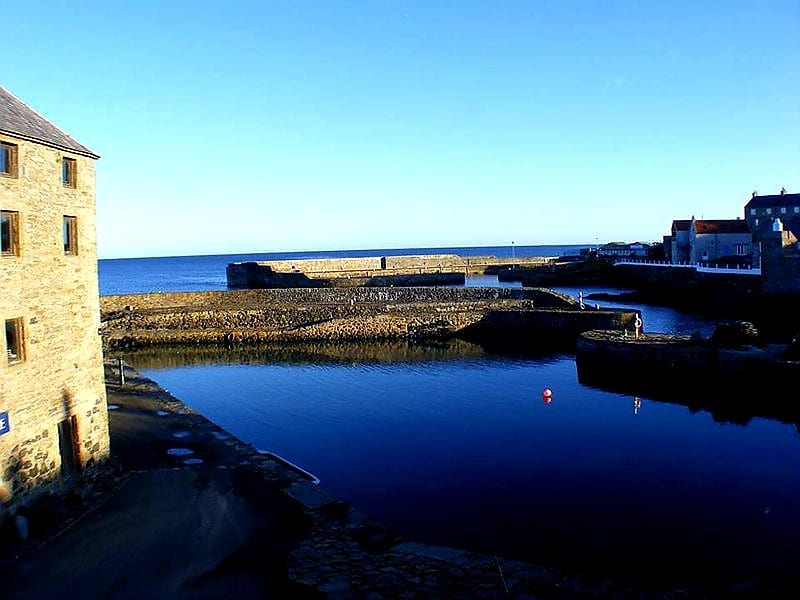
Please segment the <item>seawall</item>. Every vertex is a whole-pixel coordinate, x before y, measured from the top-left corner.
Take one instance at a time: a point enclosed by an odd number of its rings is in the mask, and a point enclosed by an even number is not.
[[[459,288],[313,288],[299,289],[107,296],[102,299],[103,339],[108,348],[169,344],[204,344],[259,343],[279,341],[408,340],[445,339],[455,337],[497,340],[514,339],[533,344],[546,339],[573,342],[579,332],[600,327],[615,329],[630,328],[636,312],[620,310],[580,310],[573,299],[545,289]]]
[[[387,286],[442,285],[463,283],[466,274],[492,274],[509,265],[530,267],[546,264],[554,259],[546,257],[498,258],[492,256],[466,257],[450,254],[437,255],[393,256],[329,259],[285,260],[229,263],[226,270],[228,286],[232,288],[279,288],[298,287]]]

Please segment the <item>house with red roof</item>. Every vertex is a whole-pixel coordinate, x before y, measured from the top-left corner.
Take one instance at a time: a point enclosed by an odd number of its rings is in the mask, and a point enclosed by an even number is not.
[[[688,262],[697,263],[708,263],[751,264],[752,256],[752,235],[747,221],[741,219],[709,220],[692,218],[688,220],[673,220],[671,227],[671,236],[665,236],[665,248],[668,248],[668,255],[673,265]]]

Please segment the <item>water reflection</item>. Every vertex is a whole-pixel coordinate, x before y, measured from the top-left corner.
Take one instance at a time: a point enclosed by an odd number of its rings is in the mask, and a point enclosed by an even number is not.
[[[310,344],[254,349],[183,348],[182,352],[147,350],[128,355],[128,359],[190,405],[247,442],[282,455],[319,476],[327,489],[407,536],[426,541],[655,584],[694,584],[736,580],[751,571],[786,577],[800,557],[796,542],[800,529],[800,436],[779,423],[754,418],[747,427],[721,427],[707,416],[663,401],[641,406],[649,396],[636,393],[617,394],[580,384],[572,355],[525,356],[523,348],[502,356],[465,341],[440,344]],[[769,522],[765,521],[764,506],[770,506]]]
[[[137,368],[155,370],[191,366],[215,365],[316,364],[384,364],[458,360],[481,357],[486,353],[481,346],[461,340],[453,339],[416,344],[405,342],[338,343],[332,342],[313,342],[224,345],[182,345],[138,348],[134,350],[117,351],[114,355],[123,357]]]

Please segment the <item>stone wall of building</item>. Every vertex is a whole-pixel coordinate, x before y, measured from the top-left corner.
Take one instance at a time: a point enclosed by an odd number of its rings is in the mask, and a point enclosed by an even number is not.
[[[1,140],[18,145],[18,177],[0,176],[0,210],[16,212],[19,226],[19,256],[0,255],[0,326],[8,319],[22,319],[25,359],[15,364],[8,364],[5,333],[0,333],[0,412],[7,412],[9,431],[0,436],[0,483],[11,490],[11,499],[0,508],[0,517],[37,492],[61,485],[63,479],[58,424],[68,418],[74,426],[73,448],[79,462],[79,470],[106,458],[109,451],[108,425],[101,350],[95,229],[95,174],[93,159],[1,135]],[[77,255],[66,255],[63,243],[63,219],[64,215],[77,217]],[[62,156],[77,160],[77,184],[75,189],[63,187],[61,179]]]
[[[789,231],[770,231],[763,235],[761,245],[762,289],[765,294],[788,296],[800,296],[800,253],[798,249],[797,238]]]

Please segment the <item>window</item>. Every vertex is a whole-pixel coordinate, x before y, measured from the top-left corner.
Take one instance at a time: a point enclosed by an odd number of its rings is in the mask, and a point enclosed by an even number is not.
[[[4,256],[19,256],[19,236],[18,213],[10,211],[0,211],[0,253]]]
[[[5,321],[5,339],[8,364],[15,364],[24,361],[23,324],[22,317]]]
[[[800,213],[800,207],[795,206],[793,210],[795,214]]]
[[[78,252],[77,235],[77,218],[73,216],[63,216],[63,242],[65,254],[72,255],[76,255]]]
[[[17,177],[17,146],[6,142],[0,142],[0,176]]]
[[[748,255],[749,251],[749,247],[750,245],[746,243],[738,243],[740,244],[736,244],[736,254],[740,256]]]
[[[786,207],[781,207],[780,211],[782,215],[783,214],[786,214],[787,210]]]
[[[759,224],[759,220],[757,217],[755,220],[755,226],[757,227]]]
[[[755,209],[750,209],[750,214],[751,216],[755,216],[757,214],[757,210]]]
[[[77,164],[75,159],[68,158],[64,157],[62,160],[62,183],[65,187],[76,188],[76,181]]]
[[[772,208],[766,208],[766,214],[770,215],[771,213],[772,215]]]

